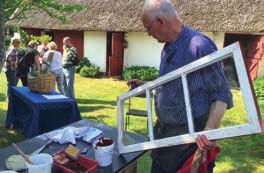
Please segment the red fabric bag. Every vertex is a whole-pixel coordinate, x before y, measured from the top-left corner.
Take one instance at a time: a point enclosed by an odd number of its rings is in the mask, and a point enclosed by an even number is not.
[[[215,159],[217,155],[221,150],[220,151],[220,146],[219,148],[218,146],[213,149],[209,151],[206,151],[206,155],[205,159],[203,159],[204,157],[202,159],[198,169],[199,170],[198,173],[208,173],[208,165],[215,160]],[[191,170],[193,165],[196,160],[194,160],[194,158],[196,153],[196,151],[190,158],[185,161],[183,167],[175,173],[191,173]],[[195,159],[198,159],[197,156]]]

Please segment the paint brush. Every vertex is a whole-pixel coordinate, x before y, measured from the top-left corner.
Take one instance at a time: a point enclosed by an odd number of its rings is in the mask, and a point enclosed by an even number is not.
[[[24,159],[24,160],[30,164],[32,164],[32,162],[26,154],[14,143],[12,145],[15,147],[18,152]]]

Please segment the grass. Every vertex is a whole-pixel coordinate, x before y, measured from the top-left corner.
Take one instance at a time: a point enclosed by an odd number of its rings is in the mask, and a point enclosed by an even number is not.
[[[92,119],[115,127],[117,126],[116,109],[116,97],[127,91],[127,87],[125,81],[117,81],[113,79],[95,79],[83,78],[77,75],[75,89],[78,104],[83,118]],[[264,172],[264,140],[263,135],[252,135],[252,136],[232,138],[219,141],[222,151],[217,159],[215,173],[231,173],[235,172],[244,173],[260,173]],[[5,93],[6,89],[5,78],[1,73],[0,78],[0,148],[9,145],[13,142],[21,141],[23,138],[19,132],[7,130],[3,127],[7,109],[7,104],[5,100]],[[236,124],[240,124],[246,122],[244,106],[242,102],[240,92],[236,90],[233,90],[235,108],[228,111],[223,120],[221,126],[224,127]],[[129,125],[129,130],[142,134],[145,134],[146,128],[146,118],[132,117],[130,127]],[[150,172],[151,161],[149,152],[139,159],[138,169],[138,173],[146,173]],[[264,79],[260,79],[255,82],[256,91],[258,98],[263,117],[264,107]],[[132,107],[142,109],[146,107],[144,99],[138,98],[132,100]]]

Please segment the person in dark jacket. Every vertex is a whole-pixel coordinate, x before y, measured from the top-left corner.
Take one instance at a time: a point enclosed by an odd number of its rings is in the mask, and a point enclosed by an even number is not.
[[[19,54],[17,70],[17,76],[21,81],[23,86],[28,86],[27,77],[27,76],[29,72],[31,67],[32,68],[39,69],[39,53],[37,50],[37,42],[33,41],[30,41],[25,49],[26,50],[21,51]]]
[[[76,68],[76,59],[78,59],[77,56],[77,49],[72,45],[71,38],[69,37],[65,37],[63,40],[63,45],[64,43],[63,50],[64,48],[63,55],[62,64],[63,68],[64,78],[64,86],[65,92],[67,97],[71,98],[75,98],[74,89],[74,79]]]

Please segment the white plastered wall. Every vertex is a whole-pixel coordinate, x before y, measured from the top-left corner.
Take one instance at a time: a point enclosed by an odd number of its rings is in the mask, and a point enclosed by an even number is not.
[[[144,66],[143,65],[149,66],[153,66],[157,68],[159,68],[161,51],[163,47],[163,44],[157,42],[156,40],[149,36],[144,32],[130,32],[126,34],[126,38],[128,42],[128,48],[125,49],[124,58],[124,67],[136,65]]]
[[[124,68],[128,66],[139,65],[153,66],[157,68],[159,67],[161,51],[163,47],[163,44],[159,43],[153,38],[149,36],[144,32],[130,32],[126,34],[126,38],[128,42],[128,48],[125,49],[124,54]],[[106,72],[106,38],[107,40],[106,32],[86,31],[84,34],[84,56],[89,58],[90,61],[100,67],[100,72]],[[214,33],[212,32],[204,32],[204,34],[211,38],[216,44],[219,49],[223,48],[224,38],[224,32],[218,32]]]
[[[84,33],[84,57],[88,57],[91,62],[92,63],[100,67],[100,71],[102,72],[106,72],[106,38],[107,40],[106,32],[99,32],[91,31],[87,31],[85,32]]]

